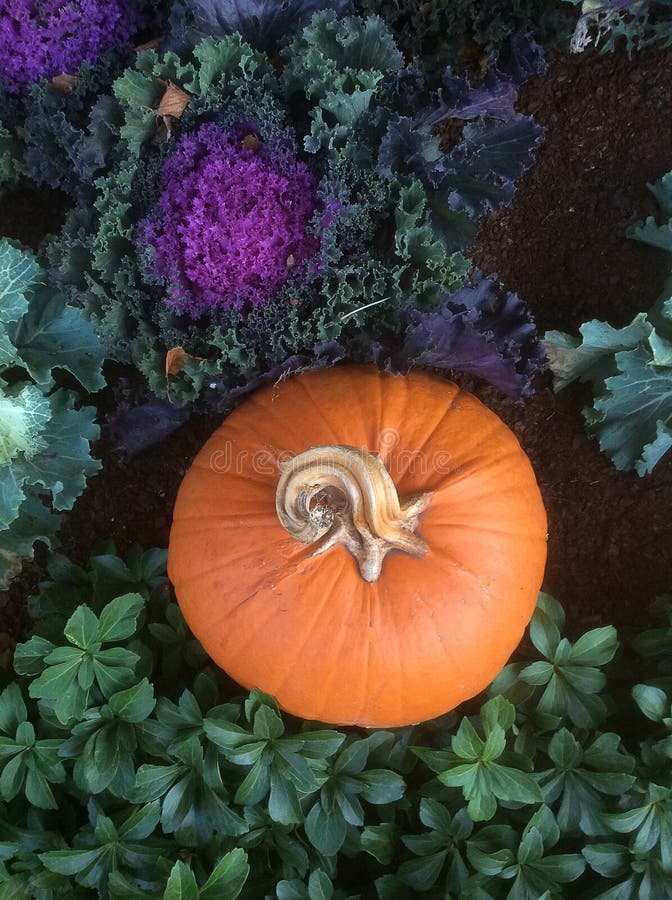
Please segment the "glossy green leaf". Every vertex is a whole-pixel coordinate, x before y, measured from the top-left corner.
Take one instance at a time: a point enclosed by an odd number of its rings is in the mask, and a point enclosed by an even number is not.
[[[332,856],[338,852],[342,846],[346,836],[346,822],[338,810],[325,810],[320,803],[316,803],[309,812],[304,823],[306,834],[311,843],[318,851],[326,856]]]
[[[128,593],[115,598],[103,608],[99,616],[98,639],[102,642],[114,642],[124,640],[132,636],[136,630],[137,619],[146,604],[143,598],[139,593]]]
[[[144,721],[153,711],[156,701],[154,694],[153,687],[146,678],[137,684],[125,690],[113,694],[109,699],[109,706],[114,715],[127,722],[136,723]]]
[[[200,900],[234,900],[241,893],[249,874],[250,868],[245,851],[239,848],[225,854],[212,871],[209,877],[200,889]]]
[[[196,879],[192,870],[183,861],[177,861],[173,867],[168,880],[163,896],[163,900],[198,900],[199,896],[199,891]]]
[[[448,852],[444,850],[421,858],[406,861],[401,864],[397,872],[398,878],[407,886],[418,892],[428,891],[434,886],[445,864]]]
[[[643,714],[650,720],[659,722],[666,717],[670,717],[671,703],[664,691],[653,686],[640,684],[634,686],[632,690],[632,695]]]
[[[330,878],[321,868],[311,871],[308,882],[308,892],[309,900],[332,900],[334,892],[333,886]]]

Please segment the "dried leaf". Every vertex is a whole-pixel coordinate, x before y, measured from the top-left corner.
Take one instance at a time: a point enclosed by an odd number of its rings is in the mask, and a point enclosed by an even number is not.
[[[153,39],[135,47],[134,50],[137,53],[157,48],[163,41],[163,37],[158,37]]]
[[[177,375],[183,370],[187,354],[182,347],[176,347],[169,349],[166,355],[165,368],[166,378]]]
[[[261,147],[262,143],[261,139],[255,134],[252,133],[245,136],[242,140],[242,145],[244,149],[247,149],[255,152]]]
[[[51,80],[50,85],[53,90],[59,93],[68,94],[74,89],[78,81],[78,77],[76,76],[65,73],[54,76]]]
[[[180,118],[189,102],[191,96],[171,82],[169,82],[158,107],[157,114],[165,119],[165,117]]]
[[[296,262],[296,260],[293,254],[291,254],[287,257],[286,261],[286,265],[287,269],[291,269],[295,266]]]
[[[168,350],[166,354],[165,366],[166,382],[166,395],[170,401],[170,387],[169,378],[180,374],[184,368],[186,360],[202,361],[205,358],[192,355],[185,352],[183,348],[178,346]]]

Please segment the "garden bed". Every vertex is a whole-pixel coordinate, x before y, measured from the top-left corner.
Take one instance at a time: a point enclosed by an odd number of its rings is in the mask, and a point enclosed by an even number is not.
[[[131,900],[142,897],[265,900],[537,899],[570,895],[589,900],[672,896],[672,298],[672,31],[668,0],[609,0],[606,9],[587,2],[459,0],[235,0],[17,0],[1,32],[0,85],[0,584],[0,678],[0,898]],[[570,34],[601,49],[569,54]]]
[[[523,86],[518,108],[533,115],[546,130],[536,163],[520,181],[511,206],[485,219],[471,258],[487,273],[496,272],[507,288],[518,292],[535,315],[540,331],[560,329],[575,333],[584,321],[598,317],[621,327],[657,299],[668,271],[667,255],[625,237],[627,226],[656,210],[646,186],[671,168],[669,130],[663,124],[672,113],[672,50],[649,49],[629,59],[623,52],[612,55],[549,53],[549,72]],[[549,375],[537,377],[535,397],[520,406],[474,378],[455,376],[512,426],[534,466],[549,515],[549,553],[544,589],[563,600],[571,633],[611,622],[625,631],[646,623],[648,601],[669,589],[672,554],[672,459],[665,457],[652,474],[642,478],[631,472],[619,472],[586,434],[580,409],[589,401],[589,390],[576,386],[554,395]],[[97,544],[113,535],[122,554],[130,545],[166,546],[176,492],[190,461],[219,422],[219,417],[197,416],[166,440],[128,461],[117,453],[106,433],[95,449],[104,466],[70,513],[64,515],[60,536],[64,550],[74,560],[83,564]],[[64,208],[61,194],[32,192],[7,198],[0,216],[0,233],[35,246],[40,235],[58,226]],[[44,574],[41,554],[0,598],[2,627],[20,639],[26,631],[25,599]],[[100,412],[111,413],[118,396],[117,384],[132,373],[114,365],[108,371],[109,386],[100,398]]]

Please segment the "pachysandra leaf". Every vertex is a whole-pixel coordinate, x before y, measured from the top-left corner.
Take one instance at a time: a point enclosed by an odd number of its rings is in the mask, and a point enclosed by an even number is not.
[[[124,562],[109,548],[83,568],[54,560],[39,604],[52,613],[36,623],[37,634],[17,652],[17,681],[0,694],[0,795],[13,801],[0,809],[0,896],[20,900],[27,896],[24,869],[31,871],[31,885],[82,900],[91,893],[121,900],[167,896],[233,900],[245,889],[253,897],[261,878],[286,900],[367,893],[374,864],[380,900],[398,900],[412,893],[471,898],[564,896],[575,881],[575,892],[629,900],[642,892],[664,897],[668,888],[670,820],[669,754],[655,755],[671,700],[662,688],[638,684],[632,693],[650,719],[639,717],[632,756],[626,753],[619,733],[594,731],[596,723],[551,721],[538,716],[538,695],[515,706],[502,695],[471,705],[457,730],[453,716],[400,730],[351,734],[319,730],[281,716],[287,732],[277,730],[277,702],[258,691],[220,706],[199,705],[196,695],[183,691],[183,678],[151,684],[142,671],[106,705],[81,704],[82,691],[59,706],[66,729],[54,718],[54,700],[29,701],[28,696],[44,693],[64,694],[59,674],[52,684],[39,673],[67,662],[67,654],[87,655],[67,638],[85,647],[105,619],[107,637],[128,641],[128,626],[110,630],[117,612],[130,604],[139,623],[133,647],[161,652],[145,623],[165,600],[161,563],[155,554],[136,554]],[[269,771],[264,753],[300,758],[322,787],[307,794],[288,775],[272,802],[276,821],[269,817],[269,783],[254,805],[241,809],[232,797],[253,761],[223,758],[253,740],[252,727],[265,734],[258,760]],[[541,643],[561,674],[567,665],[586,670],[610,660],[614,647],[607,630],[597,628],[572,643],[551,631]],[[610,685],[616,689],[610,726],[630,722],[629,686],[621,671]],[[136,694],[146,703],[164,693],[144,722],[121,721],[118,715],[135,702]],[[538,609],[561,634],[564,619],[558,602],[544,594]],[[447,777],[436,780],[420,767],[409,770],[407,748],[410,739],[420,744],[413,754]],[[219,724],[221,741],[203,748],[203,720]],[[121,593],[101,609],[99,592],[126,591],[133,578],[138,594],[130,601]],[[73,826],[68,833],[51,831],[49,808]],[[118,662],[135,656],[129,648],[109,647]],[[450,749],[452,736],[455,749],[482,759],[467,764]],[[76,598],[97,607],[72,616]],[[500,753],[503,734],[516,745]],[[55,622],[55,597],[66,602]],[[477,824],[497,814],[497,825]],[[343,878],[343,859],[354,863]],[[147,741],[148,725],[160,739]],[[193,678],[193,669],[185,666],[180,675]],[[173,630],[180,624],[172,614],[168,619]],[[290,799],[287,784],[298,787]],[[51,632],[57,644],[41,636]]]

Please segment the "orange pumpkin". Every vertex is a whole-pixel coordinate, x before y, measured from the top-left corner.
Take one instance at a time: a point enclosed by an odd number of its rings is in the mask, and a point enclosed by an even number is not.
[[[212,658],[243,686],[272,693],[285,710],[303,718],[370,727],[399,726],[435,717],[482,690],[499,671],[519,641],[533,611],[546,560],[546,515],[532,468],[513,433],[477,399],[444,380],[418,371],[399,378],[362,365],[307,372],[258,391],[224,421],[195,459],[179,490],[170,538],[169,574],[186,621]]]

